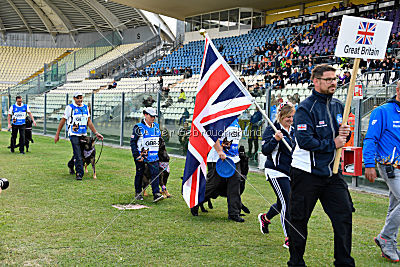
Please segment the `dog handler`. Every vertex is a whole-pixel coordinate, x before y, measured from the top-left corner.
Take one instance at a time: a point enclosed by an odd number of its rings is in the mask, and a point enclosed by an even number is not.
[[[54,139],[56,144],[59,140],[59,134],[66,121],[68,126],[68,135],[70,139],[72,145],[75,163],[76,176],[76,180],[82,180],[84,173],[82,155],[80,141],[80,136],[87,136],[87,126],[95,134],[98,139],[103,140],[103,136],[97,132],[90,118],[89,110],[87,105],[83,104],[83,94],[80,92],[74,92],[73,97],[74,103],[69,104],[65,109],[63,117],[60,122]],[[70,161],[67,166],[71,169],[71,164],[74,163]]]
[[[135,183],[135,191],[136,193],[135,198],[138,200],[143,200],[142,191],[142,181],[146,162],[148,165],[151,176],[151,183],[154,201],[157,202],[163,199],[163,195],[160,193],[159,184],[159,158],[158,154],[159,148],[159,140],[161,136],[161,132],[158,124],[154,122],[158,112],[152,107],[148,107],[143,110],[144,118],[142,121],[134,126],[130,142],[131,149],[136,168]],[[147,156],[144,156],[143,151],[147,151]]]
[[[385,181],[389,189],[389,206],[384,227],[375,239],[375,243],[379,246],[382,252],[382,256],[394,262],[399,262],[400,252],[397,248],[397,239],[400,223],[400,154],[399,150],[400,146],[400,82],[397,82],[396,95],[385,104],[373,110],[371,115],[368,130],[364,142],[363,155],[365,166],[365,176],[370,182],[374,182],[377,176],[375,168],[376,163],[381,176]]]
[[[237,222],[244,222],[245,220],[239,216],[242,206],[240,191],[241,173],[239,151],[239,145],[242,135],[242,131],[236,118],[225,130],[222,135],[210,151],[207,158],[207,166],[208,170],[204,201],[207,201],[211,198],[216,198],[220,193],[221,188],[226,188],[227,201],[228,207],[228,219]],[[223,178],[218,175],[216,168],[216,163],[218,159],[225,160],[227,157],[231,159],[235,165],[230,167],[235,168],[235,172],[231,177]],[[191,214],[197,217],[199,205],[191,208]]]
[[[28,105],[22,103],[22,97],[17,95],[16,99],[16,103],[10,107],[8,117],[8,129],[12,128],[11,144],[10,148],[12,153],[14,153],[18,131],[19,131],[19,150],[21,154],[25,154],[24,150],[25,138],[26,116],[27,113],[32,120],[35,127],[36,123],[32,114],[29,109]],[[10,122],[12,118],[12,123]]]

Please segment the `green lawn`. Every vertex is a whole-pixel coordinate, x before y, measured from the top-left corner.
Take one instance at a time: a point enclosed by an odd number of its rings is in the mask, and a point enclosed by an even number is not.
[[[250,173],[242,199],[251,211],[243,223],[228,222],[226,199],[221,198],[214,201],[214,209],[205,214],[200,212],[199,217],[193,217],[182,198],[180,192],[184,160],[172,158],[168,189],[173,197],[153,205],[151,195],[143,201],[150,209],[118,211],[111,204],[122,204],[131,202],[134,195],[134,164],[129,150],[105,147],[97,168],[97,180],[92,179],[91,168],[82,181],[77,181],[69,174],[66,165],[72,154],[71,144],[63,139],[56,145],[51,137],[34,136],[35,143],[31,145],[30,152],[24,155],[10,153],[8,148],[10,133],[0,131],[0,176],[9,179],[10,187],[0,195],[0,265],[7,265],[131,265],[142,266],[168,265],[191,266],[205,265],[218,266],[238,265],[243,266],[285,266],[288,259],[288,250],[282,247],[283,235],[278,217],[274,219],[268,236],[260,233],[257,214],[266,210],[269,205],[264,198],[273,203],[275,196],[261,173]],[[351,192],[356,210],[353,221],[353,255],[358,266],[378,266],[389,264],[381,257],[373,239],[383,225],[389,199],[380,196]],[[333,232],[327,217],[318,203],[309,224],[309,236],[305,258],[309,266],[333,265]],[[107,229],[100,235],[103,229],[109,225]]]

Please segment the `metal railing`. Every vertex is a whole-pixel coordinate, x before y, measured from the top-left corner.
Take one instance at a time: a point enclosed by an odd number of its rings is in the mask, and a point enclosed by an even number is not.
[[[102,78],[109,77],[112,75],[116,75],[116,72],[124,72],[125,68],[136,68],[142,64],[137,64],[137,61],[141,62],[140,60],[144,57],[144,61],[147,62],[147,54],[162,44],[162,40],[159,36],[155,36],[141,45],[134,49],[128,52],[113,60],[108,62],[103,65],[89,71],[89,78]]]

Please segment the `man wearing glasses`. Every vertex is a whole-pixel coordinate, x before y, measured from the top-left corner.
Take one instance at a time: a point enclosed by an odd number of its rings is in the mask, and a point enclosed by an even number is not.
[[[350,132],[350,126],[341,126],[344,107],[340,101],[332,97],[337,87],[337,79],[334,68],[328,65],[318,65],[313,69],[311,78],[315,87],[310,96],[301,102],[294,117],[294,124],[296,143],[293,155],[291,174],[291,187],[290,208],[291,226],[289,230],[289,247],[290,255],[289,266],[306,266],[303,258],[307,237],[307,224],[316,203],[319,198],[325,212],[331,220],[334,231],[334,266],[355,266],[354,260],[351,256],[352,218],[353,205],[346,182],[344,181],[341,173],[336,174],[332,172],[336,149],[344,146]]]
[[[158,155],[159,145],[159,141],[161,137],[161,132],[158,124],[154,122],[158,112],[152,107],[148,107],[143,110],[144,118],[142,121],[134,126],[130,142],[131,149],[136,168],[135,183],[135,191],[136,193],[135,198],[138,200],[143,200],[142,189],[142,182],[146,164],[149,169],[154,202],[157,202],[163,199],[163,195],[160,193],[159,184],[159,159]]]

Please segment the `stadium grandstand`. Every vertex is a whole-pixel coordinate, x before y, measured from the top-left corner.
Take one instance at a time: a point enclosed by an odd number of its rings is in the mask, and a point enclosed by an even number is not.
[[[240,7],[227,0],[200,7],[192,0],[183,5],[178,0],[167,4],[162,1],[117,1],[73,0],[41,1],[1,0],[0,21],[1,34],[0,45],[0,88],[3,92],[2,103],[2,121],[4,126],[8,107],[15,95],[20,94],[25,96],[40,125],[36,130],[53,133],[62,115],[64,105],[72,100],[71,93],[80,89],[91,104],[95,125],[106,134],[106,141],[123,143],[128,139],[132,125],[142,117],[141,110],[150,95],[155,101],[150,104],[160,110],[161,125],[168,130],[189,127],[193,111],[203,52],[204,42],[198,32],[202,28],[207,30],[217,48],[260,105],[270,114],[272,107],[285,100],[297,104],[309,95],[311,87],[310,74],[315,64],[326,63],[334,66],[340,79],[336,97],[345,101],[353,60],[335,57],[334,52],[342,15],[354,15],[371,18],[389,20],[394,22],[385,60],[362,61],[356,81],[364,86],[366,94],[363,101],[363,126],[368,120],[368,115],[374,106],[383,103],[393,91],[400,72],[400,63],[397,57],[400,42],[399,25],[400,10],[396,1],[376,2],[365,1],[343,2],[287,1],[284,8],[279,1],[271,1],[267,7],[263,1],[250,1],[246,7]],[[178,148],[182,147],[182,137],[171,136],[170,143]],[[189,118],[185,118],[182,123],[183,112],[189,112]],[[249,118],[243,118],[243,126],[247,127]],[[162,15],[173,17],[175,24],[166,23],[172,19]],[[183,91],[186,99],[179,99]],[[256,108],[252,106],[249,110],[252,114]],[[179,9],[171,8],[175,4]],[[194,6],[189,9],[185,5]]]

